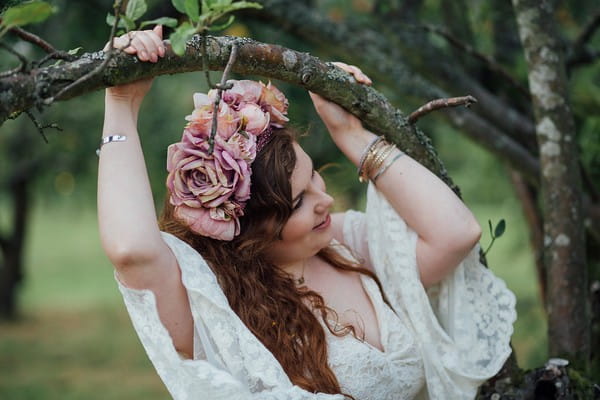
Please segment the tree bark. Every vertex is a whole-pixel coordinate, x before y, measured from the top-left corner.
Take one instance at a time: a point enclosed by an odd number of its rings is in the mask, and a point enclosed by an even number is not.
[[[568,359],[580,365],[586,365],[590,350],[590,333],[588,291],[588,272],[586,264],[584,228],[582,214],[582,201],[581,180],[575,136],[574,120],[568,101],[568,91],[564,59],[555,27],[553,2],[546,0],[513,0],[520,36],[529,70],[528,75],[536,122],[536,133],[539,147],[541,170],[541,194],[543,203],[544,243],[544,262],[548,275],[547,294],[547,305],[550,355]]]
[[[27,177],[22,176],[14,180],[10,185],[10,195],[12,198],[13,207],[12,205],[13,213],[12,232],[6,237],[0,238],[0,249],[2,253],[2,258],[0,261],[0,319],[14,319],[17,314],[17,297],[19,286],[22,281],[24,276],[23,263],[23,254],[29,210],[29,201],[27,188],[28,184]]]
[[[427,137],[417,128],[408,123],[404,114],[389,103],[384,96],[371,87],[356,84],[350,75],[333,66],[309,55],[279,46],[266,44],[249,39],[226,37],[208,37],[207,55],[207,67],[213,70],[222,70],[228,62],[232,44],[238,45],[239,51],[231,71],[243,74],[253,74],[285,81],[305,88],[339,104],[361,119],[367,128],[378,134],[383,135],[436,174],[452,188],[457,190]],[[16,74],[0,80],[0,124],[10,116],[36,106],[42,105],[44,100],[57,94],[64,87],[93,70],[103,61],[105,56],[103,52],[85,54],[78,60],[58,66],[37,69],[28,74]],[[111,60],[106,69],[65,94],[60,100],[64,100],[106,87],[130,82],[144,78],[166,74],[172,74],[202,70],[202,37],[196,36],[189,42],[184,55],[180,58],[168,50],[165,57],[155,63],[141,63],[133,56],[118,54]]]

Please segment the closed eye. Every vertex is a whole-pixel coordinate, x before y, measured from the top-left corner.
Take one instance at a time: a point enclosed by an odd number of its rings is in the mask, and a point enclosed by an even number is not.
[[[305,192],[304,189],[296,198],[297,201],[293,208],[294,211],[298,209],[302,206]],[[313,180],[316,172],[313,168],[311,176],[311,182]]]

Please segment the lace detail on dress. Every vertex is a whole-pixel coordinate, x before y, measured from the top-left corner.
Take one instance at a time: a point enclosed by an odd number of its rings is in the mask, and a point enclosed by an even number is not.
[[[196,251],[185,243],[171,235],[163,233],[163,238],[170,247],[177,259],[181,270],[182,281],[188,292],[195,328],[195,345],[201,344],[201,349],[194,349],[195,356],[205,355],[206,359],[184,360],[175,351],[171,337],[159,318],[153,291],[127,288],[119,282],[119,287],[122,293],[133,324],[144,347],[155,368],[174,399],[179,400],[188,400],[201,398],[230,400],[234,399],[273,400],[344,400],[342,395],[314,394],[292,385],[281,366],[274,357],[248,329],[231,309],[212,272],[206,263]]]
[[[375,308],[384,352],[366,342],[356,338],[350,334],[340,337],[335,336],[326,329],[328,348],[329,364],[336,375],[340,384],[342,392],[350,394],[357,399],[364,400],[394,400],[413,399],[423,386],[425,377],[420,351],[414,336],[404,318],[397,315],[383,302],[379,289],[374,281],[365,276],[361,276],[363,285]]]
[[[445,279],[429,292],[430,298],[420,282],[416,261],[417,234],[410,229],[382,195],[371,184],[368,191],[367,212],[368,218],[359,213],[347,213],[346,218],[350,217],[350,221],[345,222],[345,234],[351,227],[364,226],[366,230],[360,233],[355,232],[344,238],[351,248],[356,238],[367,238],[369,258],[396,313],[406,316],[419,341],[426,374],[427,392],[430,399],[471,399],[475,396],[478,385],[495,374],[501,367],[510,353],[509,339],[513,331],[512,325],[516,318],[514,295],[506,287],[503,281],[479,263],[478,246],[474,248],[462,263]],[[362,222],[351,221],[356,218],[362,218]]]

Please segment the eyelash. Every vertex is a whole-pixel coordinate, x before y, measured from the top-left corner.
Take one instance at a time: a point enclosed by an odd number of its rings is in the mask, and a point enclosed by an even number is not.
[[[294,211],[298,209],[302,206],[304,195],[303,195],[296,204],[293,208],[293,212]],[[316,170],[313,169],[312,176],[311,175],[311,180],[313,179],[316,173]]]

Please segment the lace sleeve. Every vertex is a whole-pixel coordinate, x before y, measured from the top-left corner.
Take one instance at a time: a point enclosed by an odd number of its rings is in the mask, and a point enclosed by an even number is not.
[[[367,268],[372,269],[370,258],[369,249],[367,243],[367,226],[364,213],[353,210],[349,210],[344,213],[343,234],[343,241],[346,246],[348,246],[364,265]]]
[[[417,235],[394,210],[382,194],[371,184],[368,191],[367,210],[365,220],[370,260],[394,309],[407,315],[420,343],[425,368],[428,397],[432,399],[473,399],[479,385],[497,373],[510,354],[511,350],[509,344],[516,318],[514,295],[501,280],[479,262],[479,245],[475,247],[453,273],[433,288],[428,293],[421,284],[416,262],[416,249]]]
[[[231,309],[212,272],[200,255],[185,243],[169,234],[163,234],[164,239],[177,258],[181,271],[182,281],[187,290],[194,321],[194,359],[184,359],[176,351],[169,333],[160,320],[153,291],[127,288],[116,278],[132,322],[141,342],[161,379],[175,400],[207,399],[298,400],[344,400],[343,395],[313,394],[293,385],[275,358],[248,329]]]

